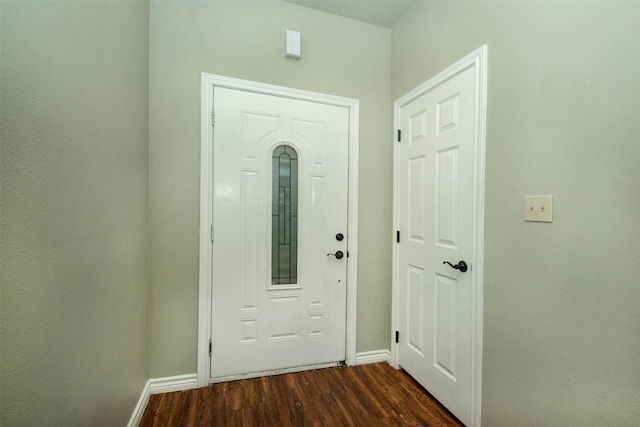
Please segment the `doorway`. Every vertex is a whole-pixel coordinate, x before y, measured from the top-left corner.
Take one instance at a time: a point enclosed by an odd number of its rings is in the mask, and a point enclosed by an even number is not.
[[[395,120],[398,136],[394,151],[395,167],[394,223],[398,232],[397,242],[394,246],[394,327],[396,338],[392,345],[395,365],[404,369],[466,425],[479,425],[480,416],[482,317],[482,277],[486,66],[487,47],[483,46],[425,83],[402,97],[395,104]]]
[[[212,75],[202,74],[201,240],[198,372],[199,384],[355,362],[355,309],[357,254],[357,133],[358,101]]]

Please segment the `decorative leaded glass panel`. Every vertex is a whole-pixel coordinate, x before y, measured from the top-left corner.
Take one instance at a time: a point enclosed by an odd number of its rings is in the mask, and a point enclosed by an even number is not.
[[[298,204],[298,154],[291,146],[281,145],[274,150],[272,160],[272,285],[297,283],[297,252],[298,244],[297,240],[298,234],[297,220]]]

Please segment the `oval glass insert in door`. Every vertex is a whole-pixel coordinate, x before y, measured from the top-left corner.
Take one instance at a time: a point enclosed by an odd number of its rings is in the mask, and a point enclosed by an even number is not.
[[[271,256],[272,270],[272,285],[297,284],[298,247],[298,155],[294,148],[284,144],[276,147],[273,152],[272,159],[272,252]]]

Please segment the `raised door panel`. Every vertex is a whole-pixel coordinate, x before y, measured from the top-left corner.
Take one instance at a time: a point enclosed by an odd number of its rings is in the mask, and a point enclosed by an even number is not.
[[[456,279],[437,274],[435,276],[433,294],[433,304],[430,311],[433,315],[433,335],[431,345],[433,349],[433,360],[434,366],[453,381],[456,381],[457,361],[456,362],[457,348],[457,281]]]
[[[407,322],[406,323],[407,346],[411,351],[415,352],[418,357],[423,358],[425,346],[424,344],[426,323],[424,317],[429,314],[425,312],[425,272],[423,268],[409,265],[408,270],[407,297],[405,310]]]
[[[458,157],[459,152],[458,147],[452,147],[435,153],[435,211],[433,217],[435,221],[435,244],[444,246],[455,249],[458,238],[458,226],[459,220],[458,211],[459,189],[458,182],[459,178]]]

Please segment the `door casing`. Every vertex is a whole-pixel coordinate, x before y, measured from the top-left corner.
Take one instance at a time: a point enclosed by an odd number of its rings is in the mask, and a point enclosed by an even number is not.
[[[359,101],[354,99],[329,95],[238,79],[206,73],[201,73],[201,146],[200,217],[198,338],[197,361],[197,382],[199,387],[208,385],[210,381],[209,345],[212,327],[211,322],[212,306],[211,302],[212,288],[212,247],[211,232],[213,213],[213,125],[215,121],[215,113],[213,107],[213,87],[221,87],[312,102],[346,107],[349,111],[348,186],[348,234],[347,285],[346,342],[346,365],[356,364],[356,307],[357,287],[358,197]]]
[[[476,83],[477,103],[477,127],[475,137],[475,161],[473,207],[474,212],[472,269],[470,273],[474,282],[473,309],[474,324],[472,334],[472,399],[471,426],[480,426],[481,414],[482,344],[483,318],[483,274],[484,208],[486,124],[487,60],[488,48],[486,44],[479,48],[398,99],[394,104],[394,129],[399,129],[399,113],[401,108],[469,67],[475,67],[477,75]],[[392,331],[398,330],[400,312],[399,303],[399,290],[400,286],[398,282],[399,256],[397,245],[393,243],[392,291]],[[398,230],[399,218],[399,193],[398,142],[394,140],[394,160],[393,185],[394,189],[393,230]],[[395,333],[392,333],[391,358],[393,366],[399,369],[398,346],[395,339]]]

